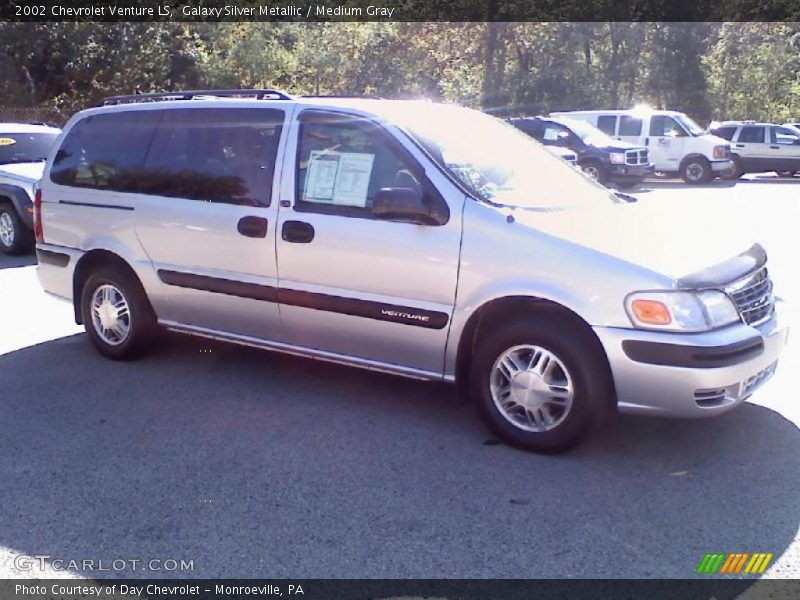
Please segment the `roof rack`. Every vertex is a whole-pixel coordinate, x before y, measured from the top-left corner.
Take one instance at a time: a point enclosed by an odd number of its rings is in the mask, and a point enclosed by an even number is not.
[[[280,90],[270,89],[229,89],[225,90],[203,90],[149,93],[115,96],[106,98],[97,106],[103,106],[162,101],[189,100],[201,97],[228,98],[247,98],[277,100],[294,100],[293,96]]]

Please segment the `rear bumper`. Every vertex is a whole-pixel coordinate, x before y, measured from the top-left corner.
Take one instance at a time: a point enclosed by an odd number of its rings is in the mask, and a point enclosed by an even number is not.
[[[75,267],[83,252],[75,249],[43,243],[37,243],[36,252],[38,265],[36,270],[39,281],[45,292],[71,302],[73,296],[73,278]]]
[[[623,412],[675,417],[706,417],[724,413],[741,403],[772,376],[788,334],[788,326],[783,317],[782,302],[778,301],[772,319],[757,328],[739,324],[718,331],[696,334],[678,334],[615,328],[594,328],[608,355],[617,394],[618,409]]]

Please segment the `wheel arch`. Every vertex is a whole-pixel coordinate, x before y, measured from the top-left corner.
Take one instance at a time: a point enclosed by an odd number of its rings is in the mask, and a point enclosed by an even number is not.
[[[72,292],[74,316],[76,324],[83,324],[81,312],[81,299],[83,287],[90,274],[98,268],[105,266],[117,268],[131,277],[143,288],[141,280],[131,265],[117,253],[104,249],[94,249],[83,254],[76,264],[73,275]]]
[[[540,312],[545,311],[551,313],[554,318],[565,319],[579,327],[587,333],[596,345],[596,349],[604,362],[603,366],[607,371],[613,387],[613,376],[608,358],[600,340],[589,323],[575,311],[555,301],[536,296],[513,295],[495,298],[487,301],[472,312],[462,330],[456,353],[455,374],[456,384],[461,392],[465,392],[469,379],[469,370],[476,347],[483,331],[501,319],[510,319],[520,317],[535,311]],[[611,389],[612,397],[616,397],[615,390]]]
[[[0,203],[8,203],[13,207],[20,219],[26,226],[31,227],[32,216],[26,213],[26,208],[33,205],[28,193],[22,188],[14,185],[4,183],[0,183]]]
[[[694,152],[687,155],[682,159],[680,163],[679,168],[681,170],[685,167],[687,163],[694,159],[701,159],[710,165],[710,161],[709,161],[708,157],[703,154],[698,152]]]

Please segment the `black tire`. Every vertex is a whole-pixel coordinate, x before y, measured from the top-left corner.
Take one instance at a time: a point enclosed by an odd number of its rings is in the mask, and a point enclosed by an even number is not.
[[[776,173],[779,177],[784,178],[792,178],[797,172],[798,171],[793,171],[789,170],[791,171],[776,171]]]
[[[510,320],[487,333],[478,343],[470,369],[470,391],[486,426],[504,442],[522,449],[545,453],[557,453],[566,451],[581,442],[592,425],[603,421],[613,404],[613,386],[606,357],[599,343],[585,326],[555,310],[543,310],[537,314]],[[553,428],[542,431],[529,431],[511,421],[496,404],[492,392],[492,382],[497,381],[498,373],[493,374],[496,362],[507,350],[525,345],[530,345],[542,348],[552,353],[565,367],[572,384],[572,406],[567,410],[548,408],[548,417],[557,423]],[[516,405],[512,410],[518,411],[520,420],[525,418],[527,411]],[[519,391],[505,397],[510,398]]]
[[[732,180],[736,180],[742,177],[744,173],[744,170],[741,161],[737,155],[732,158],[733,165],[731,169],[720,173],[720,179],[731,181]]]
[[[579,165],[582,171],[600,183],[605,185],[608,180],[608,174],[605,168],[600,163],[595,160],[590,160]]]
[[[0,227],[7,228],[0,235],[0,252],[9,255],[16,255],[28,253],[32,250],[34,243],[34,239],[33,234],[22,221],[13,206],[9,202],[0,203]]]
[[[713,178],[713,174],[709,161],[703,157],[693,157],[688,159],[681,165],[680,174],[685,183],[692,184],[706,184]]]
[[[81,293],[81,312],[86,332],[92,343],[101,354],[114,360],[126,360],[138,357],[151,347],[158,330],[156,316],[139,281],[130,274],[110,267],[102,267],[88,276]],[[120,292],[128,307],[127,327],[127,335],[117,343],[109,343],[96,329],[92,314],[92,304],[95,292],[103,286],[111,286]],[[123,316],[119,320],[125,321]]]

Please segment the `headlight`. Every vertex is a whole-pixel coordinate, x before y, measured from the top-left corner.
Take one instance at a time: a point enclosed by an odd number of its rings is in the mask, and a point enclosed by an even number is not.
[[[730,156],[730,146],[726,145],[722,145],[720,146],[715,146],[713,149],[713,157],[716,159],[722,159]]]
[[[624,164],[625,162],[625,157],[624,153],[611,153],[610,156],[610,160],[612,164]]]
[[[712,290],[696,292],[634,292],[626,298],[625,307],[631,322],[638,328],[669,331],[698,332],[714,329],[739,321],[740,317],[736,308],[728,296],[722,292]]]

